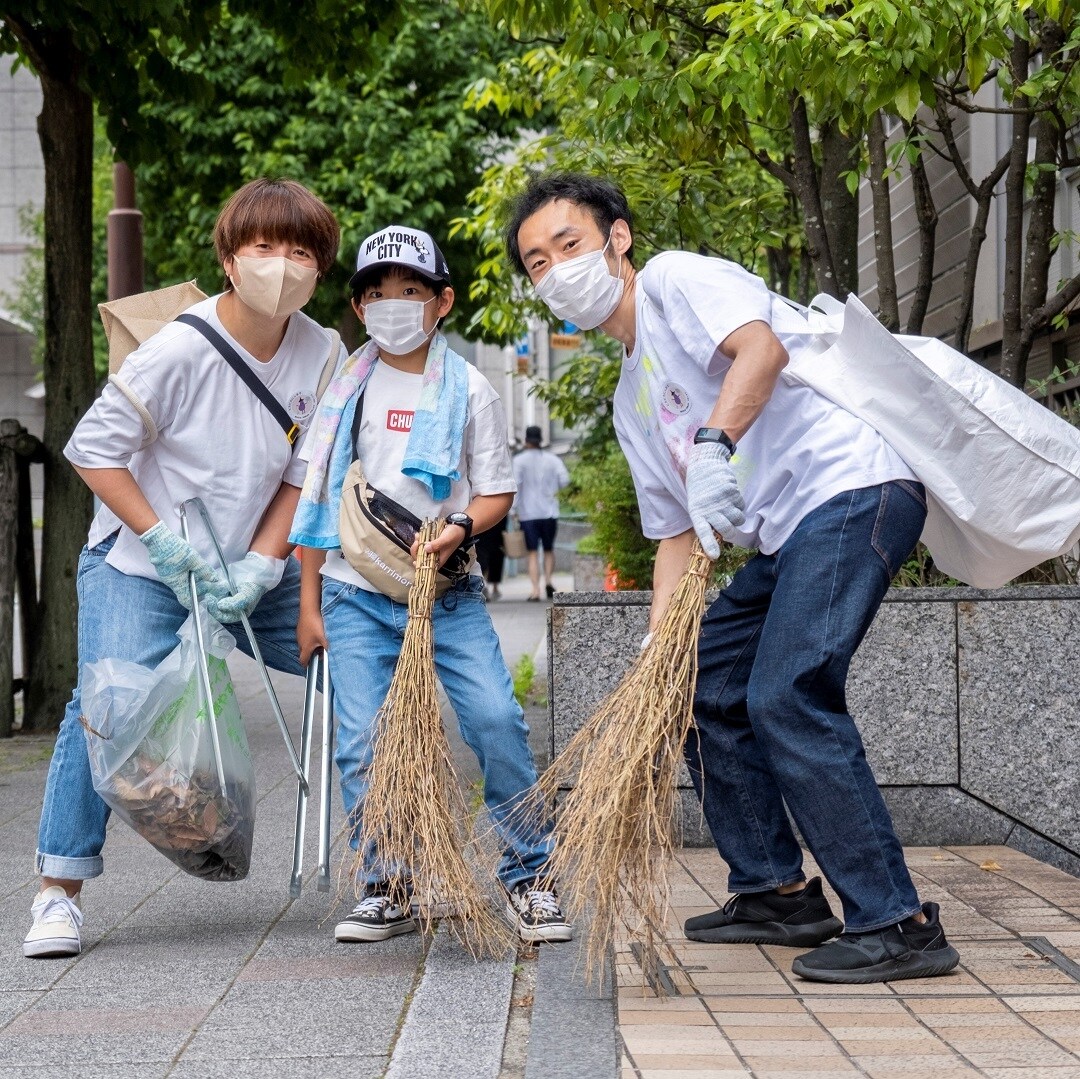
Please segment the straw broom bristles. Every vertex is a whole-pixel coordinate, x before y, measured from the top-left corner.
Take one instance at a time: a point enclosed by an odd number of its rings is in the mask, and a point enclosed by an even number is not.
[[[601,972],[618,920],[631,938],[643,944],[643,968],[648,977],[656,972],[658,933],[661,938],[669,904],[668,865],[675,848],[678,770],[685,738],[693,723],[692,704],[697,672],[697,640],[712,563],[695,538],[688,565],[651,640],[619,684],[540,778],[537,797],[530,799],[530,812],[541,813],[577,778],[556,813],[556,847],[547,869],[552,879],[561,881],[566,910],[580,925],[589,914],[585,972],[593,979]]]
[[[385,701],[375,720],[375,746],[366,796],[353,812],[359,843],[353,864],[354,876],[363,869],[363,851],[371,848],[396,890],[395,903],[407,908],[412,898],[418,903],[421,928],[427,931],[441,906],[454,934],[474,956],[503,954],[509,943],[509,929],[494,912],[465,857],[469,814],[453,766],[440,712],[434,654],[432,613],[438,556],[424,552],[425,545],[440,534],[445,521],[426,521],[420,532],[415,579],[409,594],[407,625],[397,666]],[[403,875],[411,881],[412,896],[407,893]]]

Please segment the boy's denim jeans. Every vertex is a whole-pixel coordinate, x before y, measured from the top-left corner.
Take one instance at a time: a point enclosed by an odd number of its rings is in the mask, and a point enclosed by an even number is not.
[[[104,658],[126,659],[149,667],[156,666],[178,643],[176,633],[189,615],[167,586],[156,580],[123,574],[104,561],[115,539],[111,536],[93,549],[82,549],[78,570],[78,661],[81,681],[83,667]],[[78,719],[81,713],[80,689],[76,687],[61,724],[49,770],[39,830],[36,864],[38,873],[51,878],[81,880],[99,876],[103,870],[102,850],[110,810],[94,790],[88,760],[85,732]],[[299,662],[296,628],[299,609],[299,564],[288,558],[281,584],[264,596],[250,619],[267,665],[298,676],[305,673]],[[238,624],[234,633],[240,650],[251,654],[246,634]]]
[[[483,600],[483,580],[471,576],[434,603],[433,618],[436,671],[457,717],[463,739],[475,753],[483,775],[483,798],[504,845],[498,875],[507,890],[542,875],[553,846],[549,824],[529,819],[530,813],[519,814],[521,821],[511,819],[511,814],[537,777],[523,714],[514,696],[512,681]],[[329,578],[323,580],[322,607],[338,725],[336,753],[346,814],[352,816],[364,797],[373,751],[374,720],[388,692],[402,644],[408,607],[379,594]],[[367,851],[362,883],[375,884],[393,872],[395,867],[380,866],[375,852]]]
[[[705,614],[699,645],[699,672],[694,708],[697,730],[689,734],[686,755],[711,833],[730,870],[731,892],[756,893],[803,879],[802,858],[785,803],[814,857],[841,900],[847,931],[866,931],[893,924],[920,911],[920,905],[887,809],[865,757],[862,741],[846,706],[845,687],[850,661],[868,629],[892,579],[915,545],[926,517],[925,494],[917,482],[896,481],[840,494],[807,515],[774,556],[758,555],[742,568]]]

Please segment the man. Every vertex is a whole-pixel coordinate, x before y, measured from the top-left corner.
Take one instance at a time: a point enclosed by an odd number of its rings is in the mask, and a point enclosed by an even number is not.
[[[644,534],[660,541],[655,564],[650,630],[656,627],[687,562],[694,535],[714,558],[720,552],[715,536],[760,552],[741,569],[705,615],[700,636],[694,732],[687,747],[688,762],[714,841],[729,867],[732,898],[723,909],[686,922],[687,938],[720,943],[755,942],[814,948],[793,962],[793,971],[806,979],[856,984],[946,974],[960,959],[944,937],[936,903],[921,904],[844,698],[848,667],[894,575],[915,545],[925,518],[925,493],[908,467],[872,428],[811,390],[780,378],[790,352],[811,346],[812,338],[762,280],[728,261],[682,252],[662,252],[637,273],[633,264],[632,219],[624,194],[608,181],[569,173],[541,177],[515,201],[506,236],[509,255],[556,317],[586,329],[599,328],[624,346],[622,372],[614,400],[615,428],[634,475]],[[817,878],[807,882],[786,806],[842,904],[846,927],[833,916]]]
[[[514,509],[519,519],[526,544],[528,572],[531,584],[530,603],[540,600],[540,580],[539,547],[543,548],[545,588],[547,599],[554,595],[553,579],[555,567],[554,543],[556,538],[559,512],[558,492],[569,483],[569,476],[563,463],[555,454],[541,448],[542,434],[540,427],[534,425],[526,427],[524,448],[513,460],[514,476],[518,486]]]

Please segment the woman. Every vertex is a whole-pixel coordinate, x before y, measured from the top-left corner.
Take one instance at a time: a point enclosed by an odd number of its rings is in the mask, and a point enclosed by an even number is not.
[[[197,326],[173,321],[133,353],[75,429],[64,454],[102,503],[79,562],[79,668],[104,658],[125,659],[153,668],[173,649],[192,603],[188,582],[192,571],[212,613],[225,623],[249,614],[265,660],[277,669],[301,674],[294,628],[298,620],[299,574],[285,542],[305,468],[282,424]],[[317,386],[334,338],[300,311],[336,258],[340,230],[330,209],[297,182],[259,179],[244,186],[227,201],[214,227],[215,250],[226,277],[225,290],[188,311],[218,333],[302,431],[315,411]],[[35,862],[42,881],[32,906],[33,925],[22,946],[25,957],[67,956],[80,952],[81,882],[101,874],[108,808],[93,789],[81,716],[80,689],[76,687],[60,728],[46,786]],[[229,595],[206,535],[193,535],[190,544],[179,537],[178,505],[197,494],[203,499],[217,530],[238,591]],[[241,649],[249,649],[245,635],[237,634]]]

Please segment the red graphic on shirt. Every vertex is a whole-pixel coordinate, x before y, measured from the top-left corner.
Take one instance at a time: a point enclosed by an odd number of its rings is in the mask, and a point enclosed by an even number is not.
[[[408,433],[411,429],[414,413],[413,411],[397,410],[387,410],[386,425],[388,430]]]

